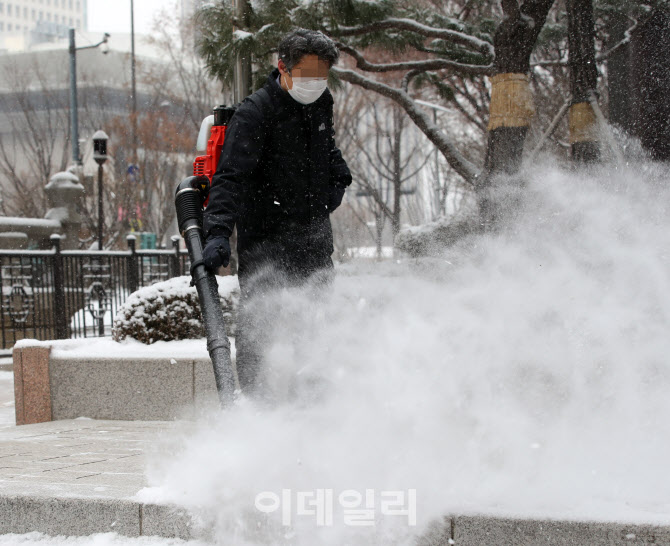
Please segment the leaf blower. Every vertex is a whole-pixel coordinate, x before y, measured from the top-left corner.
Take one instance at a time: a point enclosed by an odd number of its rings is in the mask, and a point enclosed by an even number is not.
[[[207,270],[204,265],[202,253],[204,245],[203,222],[203,209],[207,202],[212,177],[216,171],[225,136],[226,127],[235,109],[224,105],[216,108],[202,123],[198,137],[197,150],[206,152],[206,155],[196,157],[193,164],[193,175],[183,180],[176,188],[175,203],[179,230],[186,243],[191,263],[190,273],[198,294],[207,340],[207,347],[213,366],[217,390],[221,404],[225,407],[233,401],[235,390],[235,380],[230,350],[230,346],[218,293],[218,285],[214,273]]]

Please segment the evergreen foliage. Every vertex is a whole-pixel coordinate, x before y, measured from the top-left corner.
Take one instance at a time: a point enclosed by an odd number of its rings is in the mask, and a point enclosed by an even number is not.
[[[431,39],[419,33],[405,29],[371,27],[361,32],[349,35],[350,29],[370,25],[393,18],[413,21],[431,28],[451,30],[492,43],[492,32],[496,26],[491,15],[475,22],[467,22],[438,13],[432,8],[407,5],[397,0],[364,1],[358,0],[320,0],[296,1],[262,0],[252,3],[245,24],[235,21],[230,3],[222,2],[206,5],[196,14],[200,35],[198,48],[212,75],[228,86],[232,85],[233,67],[238,55],[250,60],[253,67],[253,87],[260,88],[272,67],[272,54],[283,35],[298,27],[320,30],[342,44],[360,51],[370,48],[397,57],[414,51],[424,53],[423,58],[442,58],[461,63],[486,66],[492,61],[489,56],[462,45],[439,39]],[[243,30],[233,31],[234,23]]]
[[[191,286],[191,276],[181,276],[140,289],[129,296],[116,314],[112,333],[114,340],[119,341],[129,337],[146,344],[151,344],[157,341],[168,341],[186,339],[197,339],[205,337],[196,287]],[[228,335],[235,335],[236,313],[239,300],[239,286],[236,277],[217,277],[221,303]]]

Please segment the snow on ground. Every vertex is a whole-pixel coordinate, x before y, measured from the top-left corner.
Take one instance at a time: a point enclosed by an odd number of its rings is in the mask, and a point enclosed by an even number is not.
[[[82,308],[73,315],[70,322],[70,330],[83,336],[84,330],[88,337],[95,337],[99,330],[99,323],[88,308]],[[113,324],[111,311],[106,311],[103,316],[103,325],[107,334],[110,332]]]
[[[117,342],[109,338],[95,338],[85,339],[63,340],[44,342],[52,347],[52,355],[59,357],[86,358],[86,357],[101,358],[110,357],[147,359],[164,358],[168,359],[175,358],[185,358],[202,359],[209,358],[205,339],[190,339],[166,342],[160,341],[148,345],[130,338]],[[235,359],[235,338],[229,338],[231,346],[231,356]],[[17,342],[20,347],[22,343],[33,345],[43,343],[35,340]]]
[[[603,166],[592,175],[536,167],[518,207],[497,234],[473,237],[435,259],[345,267],[328,296],[317,302],[307,291],[284,291],[275,300],[281,315],[268,342],[268,388],[274,401],[241,400],[233,409],[204,418],[188,432],[172,437],[151,457],[148,469],[150,485],[138,498],[182,503],[215,530],[219,543],[268,544],[407,544],[432,519],[451,512],[670,523],[670,480],[664,471],[670,452],[670,222],[670,172],[646,163],[617,170]],[[349,489],[364,495],[371,490],[375,526],[345,526],[338,493]],[[379,499],[383,492],[417,490],[417,527],[410,527],[406,516],[381,514]],[[333,493],[333,522],[317,526],[315,508],[328,512],[331,504],[316,502],[318,491]],[[261,514],[254,504],[263,492],[270,513]],[[281,524],[284,514],[292,526]]]
[[[129,338],[118,343],[109,338],[97,338],[58,340],[41,342],[36,340],[22,340],[16,343],[15,347],[43,345],[52,347],[52,354],[59,357],[98,357],[102,358],[111,356],[118,357],[157,358],[163,357],[168,358],[208,358],[205,339],[183,340],[172,342],[161,341],[148,345]]]
[[[184,541],[177,539],[170,539],[155,537],[150,537],[130,538],[121,536],[115,533],[104,533],[81,537],[52,537],[36,532],[26,534],[12,534],[0,535],[0,546],[204,546],[204,543],[197,541]]]
[[[378,251],[377,247],[365,246],[367,247],[350,247],[346,249],[347,256],[350,258],[366,258],[371,259],[378,258]],[[381,258],[393,258],[393,247],[389,246],[383,246],[381,249]]]
[[[0,429],[7,426],[11,426],[15,425],[15,412],[14,397],[13,372],[7,371],[0,371]]]

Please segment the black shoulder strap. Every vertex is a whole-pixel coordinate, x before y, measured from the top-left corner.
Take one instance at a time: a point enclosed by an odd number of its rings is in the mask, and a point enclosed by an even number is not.
[[[269,122],[272,116],[272,107],[270,96],[267,90],[263,87],[257,92],[250,95],[249,98],[259,109],[262,112],[265,123]]]

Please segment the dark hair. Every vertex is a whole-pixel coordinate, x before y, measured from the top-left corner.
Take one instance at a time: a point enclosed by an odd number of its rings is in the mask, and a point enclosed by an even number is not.
[[[289,71],[306,55],[316,55],[322,60],[326,61],[331,68],[337,61],[339,57],[339,51],[332,40],[320,31],[316,31],[304,29],[298,29],[284,36],[278,47],[279,58],[283,61]]]

